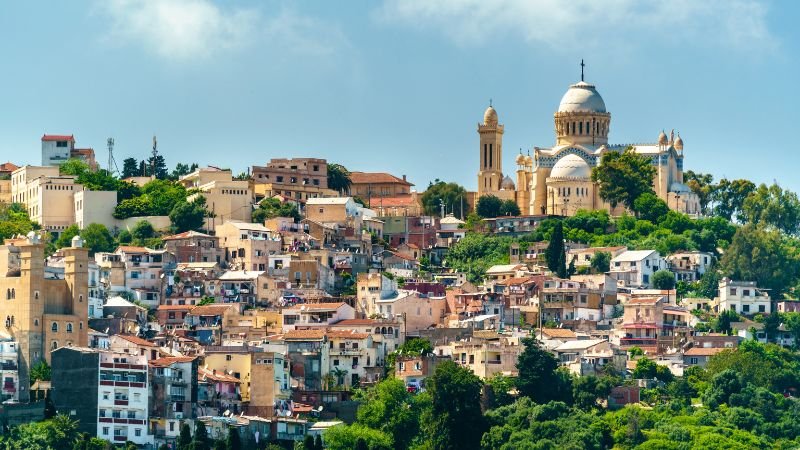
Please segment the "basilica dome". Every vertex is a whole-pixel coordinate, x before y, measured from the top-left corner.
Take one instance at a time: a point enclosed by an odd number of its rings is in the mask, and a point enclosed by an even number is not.
[[[591,169],[584,159],[574,154],[570,154],[559,159],[553,167],[548,178],[557,179],[577,179],[588,180],[591,176]]]
[[[525,154],[524,156],[521,152],[520,154],[518,154],[515,160],[515,161],[517,165],[524,165],[525,163]]]
[[[486,110],[484,116],[484,125],[497,125],[498,121],[498,116],[496,110],[490,105]]]
[[[595,86],[583,81],[571,85],[567,92],[563,95],[557,112],[575,112],[606,113],[606,109],[605,104],[602,98],[595,88]]]
[[[501,183],[501,190],[505,190],[512,191],[516,189],[514,181],[508,176],[505,176]]]

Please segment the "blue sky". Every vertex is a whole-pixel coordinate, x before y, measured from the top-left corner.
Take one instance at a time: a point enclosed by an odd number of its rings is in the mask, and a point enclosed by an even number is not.
[[[685,142],[685,167],[723,177],[773,182],[800,192],[798,141],[800,90],[797,86],[800,2],[742,0],[605,0],[391,1],[303,2],[182,0],[154,1],[3,2],[0,6],[0,159],[38,165],[42,133],[74,133],[79,147],[93,146],[101,163],[106,161],[105,140],[112,135],[118,164],[127,156],[146,157],[154,133],[168,164],[195,162],[233,168],[237,172],[275,157],[302,156],[323,157],[352,169],[407,174],[421,191],[435,177],[475,188],[478,159],[476,126],[491,97],[505,127],[504,170],[511,174],[517,149],[554,144],[552,115],[568,85],[578,80],[580,58],[586,59],[586,79],[597,86],[612,114],[611,142],[654,142],[662,129],[679,131]]]

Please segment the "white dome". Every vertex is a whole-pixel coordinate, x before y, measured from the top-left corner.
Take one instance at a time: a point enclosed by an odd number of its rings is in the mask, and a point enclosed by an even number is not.
[[[682,139],[679,134],[673,145],[676,150],[683,150],[684,144]]]
[[[508,176],[505,176],[502,181],[501,184],[501,189],[506,190],[515,190],[515,184],[513,180]]]
[[[579,179],[588,180],[591,176],[591,169],[584,159],[574,154],[570,154],[559,159],[550,172],[549,178],[556,179]]]
[[[658,143],[661,145],[666,145],[668,144],[668,140],[667,136],[663,130],[662,131],[659,135],[658,139]]]
[[[497,125],[498,121],[498,116],[496,110],[490,105],[486,110],[484,116],[484,125]]]
[[[571,86],[562,98],[557,112],[585,112],[606,113],[605,103],[593,85],[582,81]]]

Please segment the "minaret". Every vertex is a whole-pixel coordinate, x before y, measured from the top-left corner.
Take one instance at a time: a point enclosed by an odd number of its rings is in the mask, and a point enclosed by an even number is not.
[[[498,116],[490,101],[490,105],[485,111],[483,124],[478,124],[477,131],[480,137],[479,154],[480,163],[478,177],[478,197],[488,193],[499,191],[501,183],[503,179],[502,164],[502,136],[504,132],[504,126],[498,123]]]

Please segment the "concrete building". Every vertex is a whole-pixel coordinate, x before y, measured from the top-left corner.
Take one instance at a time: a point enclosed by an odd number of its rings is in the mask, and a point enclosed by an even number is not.
[[[20,384],[19,401],[29,402],[30,368],[41,360],[50,361],[50,351],[63,346],[88,346],[88,250],[82,247],[82,241],[77,236],[72,242],[72,247],[61,249],[64,256],[64,279],[45,279],[44,246],[37,235],[32,233],[28,238],[9,240],[0,249],[0,272],[7,275],[0,278],[0,294],[6,297],[0,306],[0,317],[5,318],[6,332],[19,344],[19,376]]]
[[[652,287],[652,278],[654,273],[660,270],[667,268],[666,260],[655,250],[628,250],[611,259],[609,275],[615,279],[621,286],[638,288],[643,287],[648,288]]]
[[[219,236],[213,236],[192,230],[178,234],[166,236],[162,238],[166,251],[174,255],[177,263],[213,262],[219,264],[223,263],[225,259],[225,249],[220,247],[219,243],[220,239]]]
[[[56,409],[63,412],[78,421],[78,430],[121,445],[129,441],[141,446],[153,444],[153,438],[148,432],[148,403],[149,383],[147,362],[144,356],[117,353],[84,347],[62,347],[53,352],[52,376],[53,398]]]
[[[180,178],[179,182],[188,189],[195,189],[200,191],[187,197],[187,201],[191,202],[198,196],[203,196],[206,200],[206,208],[213,213],[214,217],[207,219],[207,229],[213,230],[227,220],[250,221],[252,213],[253,195],[247,180],[234,180],[232,172],[228,169],[223,170],[215,167],[207,167],[199,168],[193,172]]]
[[[111,231],[118,225],[118,221],[112,216],[117,205],[117,191],[94,191],[83,189],[75,191],[73,196],[74,222],[80,229],[84,229],[88,225],[93,223],[102,224]]]
[[[355,318],[355,310],[350,306],[342,301],[337,303],[310,303],[300,304],[290,308],[285,308],[281,311],[283,318],[283,328],[284,332],[296,329],[323,328],[343,320]]]
[[[628,300],[624,305],[623,321],[621,329],[620,347],[625,348],[637,346],[647,351],[654,352],[660,352],[667,347],[678,348],[683,344],[691,329],[688,324],[690,313],[684,308],[669,304],[665,296],[652,296],[650,297],[635,297]]]
[[[0,337],[0,378],[2,381],[2,390],[0,390],[0,398],[2,402],[10,401],[14,402],[19,401],[19,395],[21,387],[19,377],[19,343],[8,337]]]
[[[698,280],[703,275],[713,262],[714,258],[713,254],[706,252],[692,251],[690,252],[679,252],[671,254],[666,257],[667,265],[670,271],[674,272],[677,281],[694,282]]]
[[[720,313],[726,310],[731,310],[743,315],[768,314],[772,313],[772,301],[766,290],[759,289],[754,281],[734,281],[727,277],[720,280],[719,287],[719,297],[715,298],[712,303],[712,307],[715,312]]]
[[[228,221],[216,227],[216,235],[219,239],[219,246],[225,250],[226,255],[225,259],[232,270],[266,271],[269,263],[269,256],[282,253],[282,239],[279,233],[268,229],[264,225],[247,222],[233,221]]]
[[[337,192],[327,188],[327,163],[326,159],[310,158],[274,158],[265,166],[252,166],[251,175],[255,195],[258,200],[267,197],[279,196],[285,199],[289,199],[301,203],[310,198],[338,196]]]
[[[150,431],[158,442],[174,444],[179,434],[181,425],[184,420],[195,420],[198,416],[195,406],[198,401],[198,356],[181,356],[179,357],[164,357],[149,361],[150,396],[149,394]]]
[[[476,375],[484,379],[490,378],[497,374],[503,374],[509,376],[517,375],[516,363],[523,349],[518,338],[501,336],[493,332],[481,332],[483,337],[473,337],[466,341],[451,342],[446,349],[436,347],[435,352],[443,354],[449,353],[457,364],[467,367]]]

